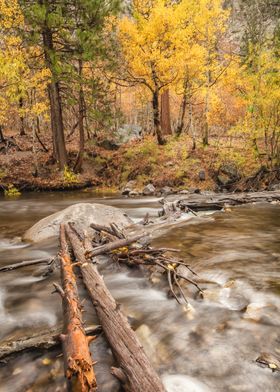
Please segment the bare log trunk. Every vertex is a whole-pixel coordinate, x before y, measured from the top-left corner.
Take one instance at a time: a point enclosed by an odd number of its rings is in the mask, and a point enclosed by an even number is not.
[[[199,194],[192,194],[188,196],[183,196],[179,199],[176,199],[177,196],[166,197],[168,202],[172,202],[177,207],[179,211],[187,211],[190,209],[195,211],[212,210],[220,210],[228,206],[235,206],[250,203],[272,202],[276,202],[280,201],[280,191],[264,191],[262,192],[234,193],[222,194],[205,195]]]
[[[163,392],[164,388],[159,377],[151,365],[143,349],[134,332],[131,328],[126,318],[121,311],[119,306],[115,301],[105,284],[97,269],[96,265],[88,262],[84,255],[86,250],[78,237],[67,225],[66,228],[67,234],[70,240],[77,260],[82,264],[81,269],[84,282],[94,305],[102,327],[119,367],[118,369],[112,369],[113,374],[123,382],[125,391],[134,392]],[[92,254],[93,250],[89,249]]]
[[[65,375],[68,380],[70,390],[81,392],[93,392],[97,391],[97,387],[92,360],[88,345],[92,338],[88,339],[86,336],[82,321],[81,307],[79,301],[78,292],[73,268],[68,250],[65,232],[65,227],[62,223],[60,230],[61,254],[60,253],[61,273],[63,292],[59,290],[63,298],[64,320],[65,320],[64,331],[61,337],[63,347],[64,357]]]

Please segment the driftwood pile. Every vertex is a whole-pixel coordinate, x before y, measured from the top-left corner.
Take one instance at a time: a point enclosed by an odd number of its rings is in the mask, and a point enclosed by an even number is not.
[[[4,360],[10,356],[28,349],[41,348],[49,348],[62,343],[65,373],[69,390],[76,391],[97,391],[98,387],[94,371],[94,360],[91,356],[89,344],[102,330],[112,351],[117,367],[111,369],[112,374],[118,378],[125,391],[135,392],[152,391],[165,391],[161,379],[153,368],[136,335],[122,311],[120,305],[116,303],[98,271],[98,264],[102,263],[101,255],[107,255],[113,263],[123,263],[132,268],[144,268],[151,272],[155,270],[161,271],[166,277],[171,294],[178,302],[187,301],[182,286],[183,280],[196,286],[197,290],[202,291],[195,281],[180,273],[180,266],[184,265],[188,270],[190,274],[196,275],[194,271],[180,259],[172,256],[178,250],[169,248],[153,248],[150,244],[150,239],[146,233],[126,237],[122,231],[113,223],[109,228],[93,224],[87,232],[83,232],[73,223],[61,224],[60,231],[60,251],[56,259],[37,259],[3,267],[0,271],[5,272],[31,265],[45,263],[49,274],[53,269],[58,258],[61,272],[61,284],[55,283],[55,292],[59,293],[62,299],[64,325],[58,328],[14,341],[6,341],[0,345],[0,361]],[[76,273],[80,274],[96,312],[101,327],[91,327],[85,328],[82,316],[82,308],[78,293]]]
[[[125,391],[139,392],[146,391],[165,391],[161,381],[153,368],[134,332],[128,323],[127,319],[107,288],[97,268],[99,262],[98,255],[108,254],[114,262],[124,263],[130,266],[155,266],[166,273],[170,289],[176,300],[180,302],[179,294],[176,294],[174,286],[187,302],[180,284],[181,279],[186,280],[200,289],[194,281],[179,274],[175,268],[184,262],[165,255],[168,252],[173,252],[177,250],[166,248],[156,249],[151,247],[144,233],[128,238],[114,225],[107,227],[91,225],[92,236],[87,233],[82,233],[72,224],[61,225],[61,244],[62,252],[60,256],[63,287],[58,289],[62,295],[64,304],[66,298],[71,301],[73,294],[78,304],[75,286],[72,282],[72,294],[65,292],[65,275],[63,271],[66,265],[63,261],[66,244],[63,238],[67,237],[75,258],[75,262],[72,266],[79,266],[83,280],[96,311],[100,324],[119,367],[112,368],[112,372],[121,382]],[[80,343],[70,337],[62,339],[65,356],[65,374],[70,382],[78,376],[82,391],[95,391],[96,387],[92,375],[92,371],[88,367],[88,352],[84,350],[85,356],[81,357],[79,349],[72,346]],[[66,337],[73,332],[73,326],[79,330],[81,342],[85,342],[85,334],[77,319],[77,313],[72,308],[72,321],[69,317],[69,309],[64,305]],[[85,374],[85,370],[90,374],[89,379]],[[142,239],[142,245],[136,242]],[[85,369],[80,365],[85,364]]]

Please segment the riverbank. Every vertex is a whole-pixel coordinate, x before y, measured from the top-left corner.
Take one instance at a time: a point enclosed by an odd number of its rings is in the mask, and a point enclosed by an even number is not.
[[[51,157],[51,139],[46,135],[40,135],[40,143],[28,135],[20,137],[12,133],[7,133],[5,143],[0,144],[0,191],[5,191],[9,195],[9,189],[16,189],[21,192],[34,191],[64,191],[80,189],[91,187],[114,191],[121,191],[128,195],[134,196],[138,194],[151,195],[171,193],[182,191],[244,191],[275,190],[279,189],[280,177],[280,169],[268,167],[260,157],[256,158],[251,147],[246,147],[243,140],[236,139],[212,140],[211,146],[205,147],[198,144],[195,150],[192,149],[192,141],[188,135],[184,135],[179,139],[171,137],[165,146],[158,146],[153,137],[147,137],[143,140],[133,141],[124,145],[118,146],[111,142],[87,141],[85,150],[83,168],[82,173],[74,173],[72,169],[76,159],[78,147],[73,140],[68,141],[69,166],[61,172]],[[151,189],[144,190],[148,184]]]

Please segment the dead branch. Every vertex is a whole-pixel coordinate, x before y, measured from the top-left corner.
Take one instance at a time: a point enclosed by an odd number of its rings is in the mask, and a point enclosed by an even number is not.
[[[0,362],[6,362],[15,355],[23,352],[29,350],[38,350],[49,349],[59,345],[61,343],[60,336],[63,331],[62,325],[52,328],[40,329],[40,331],[16,339],[13,337],[10,338],[1,342],[0,347]],[[93,325],[91,326],[85,327],[85,331],[86,335],[95,335],[99,334],[102,330],[100,326]]]
[[[0,272],[5,272],[24,267],[33,265],[46,263],[46,264],[50,265],[54,262],[55,258],[50,259],[42,258],[40,259],[30,260],[5,266],[4,266],[0,268]]]
[[[143,233],[139,235],[138,235],[128,238],[117,240],[101,246],[97,247],[90,251],[86,251],[85,255],[87,259],[91,258],[104,254],[109,253],[117,249],[123,248],[136,242],[142,238],[146,236],[146,235],[147,234]]]

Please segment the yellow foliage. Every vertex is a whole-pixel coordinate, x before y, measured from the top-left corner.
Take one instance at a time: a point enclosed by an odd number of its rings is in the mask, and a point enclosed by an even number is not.
[[[27,113],[30,116],[36,116],[45,113],[48,107],[47,102],[46,89],[50,74],[48,70],[44,68],[37,70],[31,69],[28,62],[30,58],[38,53],[38,48],[33,47],[25,48],[21,39],[18,33],[18,29],[23,27],[24,19],[17,0],[0,0],[0,30],[1,36],[0,49],[0,124],[5,125],[12,110],[22,116]],[[25,105],[19,109],[19,102],[20,98],[24,99]],[[35,69],[39,69],[38,65]]]
[[[133,1],[133,8],[134,12],[133,17],[125,17],[120,20],[118,26],[119,36],[129,75],[153,88],[156,83],[161,86],[172,84],[179,94],[186,76],[189,80],[195,80],[197,85],[205,83],[206,76],[205,67],[211,67],[211,72],[217,72],[217,62],[213,62],[217,52],[212,49],[216,46],[217,36],[225,31],[228,12],[223,10],[221,0],[183,0],[177,3],[160,0],[152,1]]]
[[[7,188],[6,190],[5,188],[4,195],[7,197],[17,197],[21,195],[20,191],[12,184],[9,184]]]

